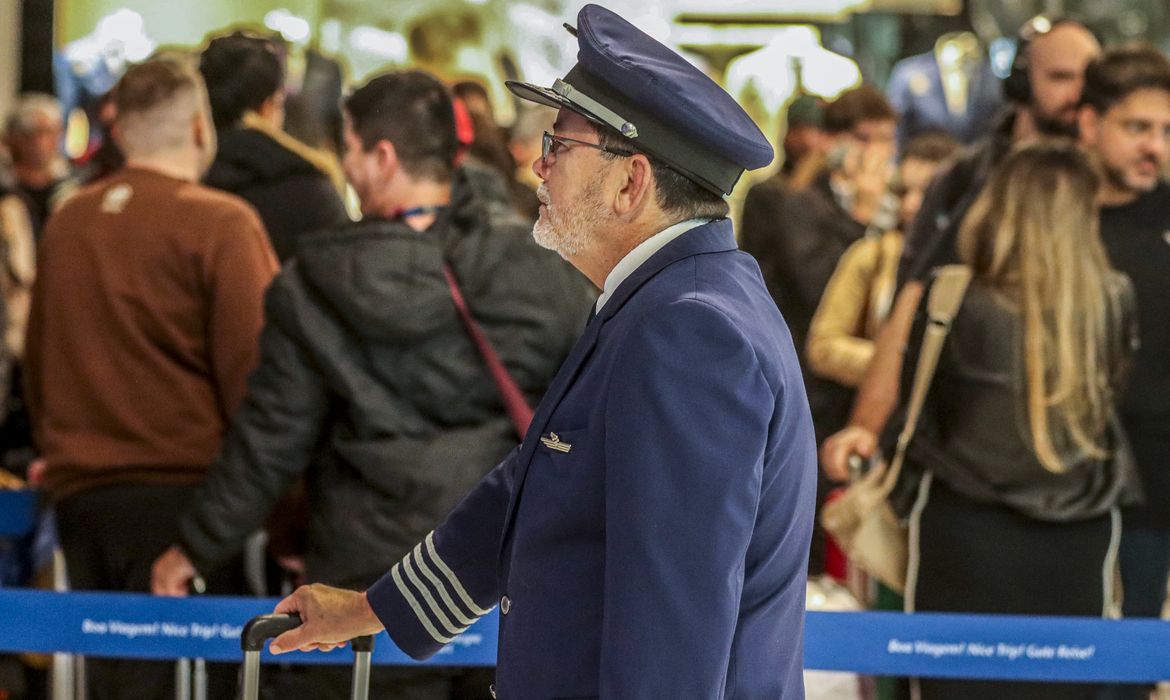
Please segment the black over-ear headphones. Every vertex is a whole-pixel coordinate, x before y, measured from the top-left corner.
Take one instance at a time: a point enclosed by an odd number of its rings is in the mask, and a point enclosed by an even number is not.
[[[1017,47],[1008,76],[1002,82],[1003,95],[1010,101],[1022,104],[1029,104],[1031,97],[1030,73],[1028,56],[1030,45],[1035,39],[1050,32],[1057,26],[1074,20],[1042,14],[1034,17],[1023,24],[1018,32]]]

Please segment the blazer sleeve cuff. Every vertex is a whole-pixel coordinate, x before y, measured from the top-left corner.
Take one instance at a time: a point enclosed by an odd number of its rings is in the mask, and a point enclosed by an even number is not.
[[[440,556],[434,546],[434,537],[431,533],[367,590],[367,601],[391,638],[404,653],[417,660],[425,659],[435,654],[490,610],[479,606],[456,575]]]

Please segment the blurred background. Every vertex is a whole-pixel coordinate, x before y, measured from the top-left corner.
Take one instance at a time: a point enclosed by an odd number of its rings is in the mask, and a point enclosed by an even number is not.
[[[385,67],[420,65],[453,82],[469,78],[485,84],[498,123],[510,126],[517,108],[503,86],[504,79],[517,78],[548,85],[575,62],[575,43],[561,25],[574,20],[583,0],[170,0],[0,0],[0,114],[8,113],[17,94],[32,91],[56,94],[70,116],[65,148],[71,159],[83,159],[99,140],[88,125],[97,118],[98,101],[128,65],[163,47],[199,48],[209,34],[236,27],[279,34],[287,44],[289,63],[289,132],[316,146],[331,146],[336,96],[348,86]],[[914,59],[961,60],[966,74],[1006,75],[1015,47],[1015,29],[1038,12],[1077,15],[1107,43],[1142,37],[1165,49],[1170,43],[1170,8],[1161,0],[723,0],[644,0],[621,2],[603,2],[658,38],[676,47],[744,102],[771,139],[783,134],[785,108],[800,92],[827,99],[864,81],[885,90],[904,112],[908,101],[930,98],[929,73],[913,71]],[[990,102],[982,102],[972,89],[966,108],[975,111],[993,109],[998,90],[987,91]],[[904,75],[891,81],[899,62],[907,62]]]

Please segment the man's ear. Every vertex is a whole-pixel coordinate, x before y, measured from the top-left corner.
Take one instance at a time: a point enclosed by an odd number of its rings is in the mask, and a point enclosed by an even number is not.
[[[650,162],[645,155],[638,153],[623,159],[623,167],[615,169],[622,180],[614,199],[614,210],[621,217],[632,213],[636,214],[647,205],[651,205],[656,202],[655,183]]]
[[[195,145],[202,151],[210,145],[216,145],[217,136],[208,112],[197,111],[192,118],[192,132]]]
[[[376,159],[375,162],[380,173],[388,178],[399,168],[399,162],[396,150],[393,144],[389,140],[383,139],[376,142],[373,151]]]
[[[1081,146],[1093,147],[1097,145],[1098,139],[1098,132],[1100,121],[1100,117],[1095,108],[1087,105],[1080,108],[1077,117],[1078,135]]]

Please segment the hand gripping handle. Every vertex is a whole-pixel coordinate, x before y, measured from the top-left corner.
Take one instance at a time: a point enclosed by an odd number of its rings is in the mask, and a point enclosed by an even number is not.
[[[301,625],[302,621],[298,613],[290,614],[271,614],[258,616],[250,620],[245,626],[241,635],[241,649],[246,652],[262,650],[265,642]],[[352,648],[354,652],[372,652],[374,644],[374,636],[367,635],[351,639]]]
[[[261,651],[266,641],[302,625],[302,620],[298,614],[292,614],[271,614],[254,617],[245,625],[241,635],[241,648],[244,652]]]
[[[242,696],[245,700],[258,700],[259,696],[260,653],[266,641],[280,635],[301,625],[302,621],[298,613],[261,615],[250,620],[245,626],[241,635],[241,647],[245,654],[243,681],[244,688]],[[352,648],[356,655],[353,680],[352,698],[368,699],[371,657],[374,645],[373,636],[368,635],[351,639]]]

